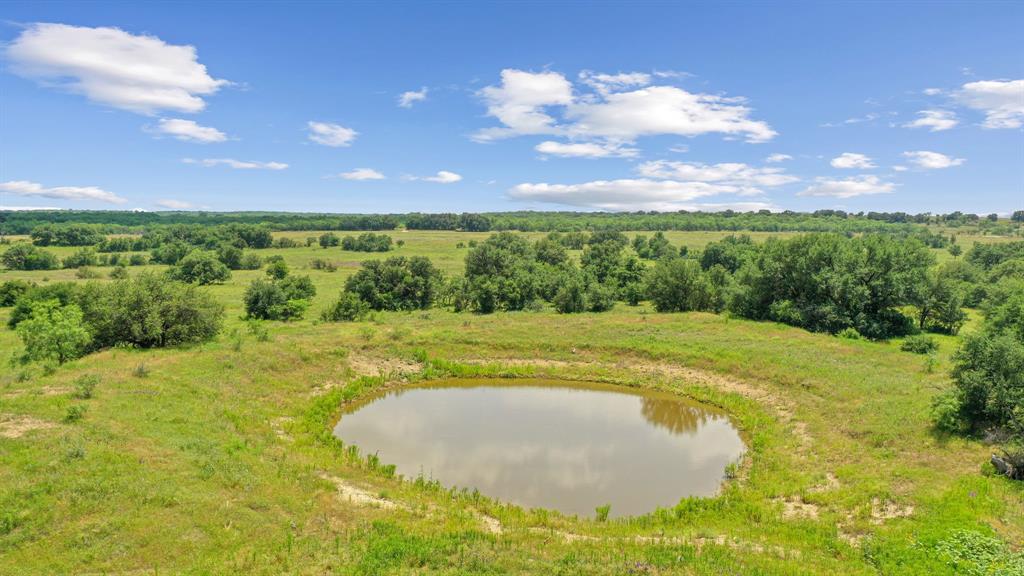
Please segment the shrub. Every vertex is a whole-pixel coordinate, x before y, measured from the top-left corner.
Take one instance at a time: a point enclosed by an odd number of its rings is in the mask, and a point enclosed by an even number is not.
[[[115,266],[108,275],[110,279],[117,279],[115,280],[125,279],[129,277],[129,275],[126,267],[122,266]]]
[[[372,252],[386,252],[392,250],[393,244],[392,238],[386,234],[364,233],[357,237],[347,236],[342,240],[341,245],[343,250],[351,251]]]
[[[17,332],[25,347],[23,361],[55,361],[60,364],[79,357],[84,354],[92,339],[83,319],[82,310],[75,304],[63,305],[56,299],[33,303],[31,316],[17,325]]]
[[[305,275],[301,276],[289,276],[277,282],[287,300],[310,300],[316,295],[316,289],[310,277]]]
[[[659,261],[646,277],[646,290],[648,299],[652,301],[657,311],[662,312],[701,310],[709,310],[712,302],[711,293],[713,288],[696,261],[679,258],[667,258]]]
[[[79,421],[84,417],[86,410],[85,406],[81,405],[72,405],[67,407],[66,413],[64,418],[64,422],[69,423],[73,423]]]
[[[10,280],[0,284],[0,307],[9,307],[14,305],[18,298],[33,288],[35,284],[22,280]]]
[[[931,337],[923,335],[914,335],[908,337],[901,343],[900,348],[902,351],[911,352],[917,354],[927,354],[938,350],[938,343]]]
[[[84,400],[90,399],[93,397],[95,388],[99,383],[99,376],[92,374],[87,374],[77,378],[74,383],[75,389],[71,396],[74,398]]]
[[[134,266],[145,266],[148,262],[148,257],[144,254],[132,254],[129,258],[129,265]]]
[[[262,267],[263,262],[261,256],[251,253],[243,255],[239,265],[241,270],[257,270]]]
[[[863,337],[855,328],[849,327],[838,332],[836,336],[843,339],[854,340],[863,340]]]
[[[356,295],[348,292],[342,292],[339,298],[331,307],[321,313],[321,320],[332,322],[351,321],[358,321],[363,319],[369,314],[369,306]]]
[[[229,270],[237,270],[242,269],[241,265],[242,263],[243,253],[242,249],[233,245],[224,243],[217,250],[217,259],[226,266]]]
[[[603,312],[614,308],[616,292],[615,288],[605,284],[593,283],[588,287],[587,294],[587,309],[592,312]]]
[[[75,274],[76,278],[81,279],[96,279],[101,277],[100,273],[94,269],[88,266],[82,266],[77,269]]]
[[[195,284],[206,285],[224,282],[230,278],[231,273],[227,266],[217,258],[215,254],[208,251],[194,250],[180,260],[177,265],[168,272],[169,276],[173,279]]]
[[[583,312],[586,308],[586,292],[584,284],[580,278],[569,278],[562,286],[553,298],[553,303],[557,311],[561,313],[576,313]]]
[[[315,288],[307,276],[300,277],[290,277],[280,281],[270,281],[259,278],[253,281],[245,292],[244,299],[247,318],[289,321],[302,318],[309,304],[309,300],[315,293]]]
[[[311,269],[321,270],[329,272],[333,272],[337,270],[337,265],[330,261],[323,259],[319,258],[315,258],[310,261],[309,265]]]
[[[77,268],[88,266],[95,266],[99,265],[99,258],[94,248],[89,247],[80,249],[64,259],[62,263],[64,269]]]
[[[437,297],[442,279],[441,274],[427,258],[396,256],[383,261],[373,260],[363,262],[361,268],[345,282],[345,291],[356,295],[373,310],[412,310],[429,308]]]
[[[98,347],[128,345],[143,348],[172,346],[207,341],[218,333],[222,325],[223,307],[207,293],[189,284],[167,280],[163,275],[145,271],[132,278],[113,282],[106,286],[89,286],[96,296],[90,298],[86,290],[81,302]]]
[[[319,236],[318,241],[321,247],[325,248],[337,246],[340,244],[340,239],[336,234],[330,233],[325,233]]]
[[[278,280],[285,278],[289,273],[289,268],[283,258],[277,257],[268,260],[266,270],[267,276],[273,279]]]
[[[58,246],[81,246],[94,245],[104,240],[104,236],[97,225],[70,223],[44,224],[33,228],[30,234],[34,244],[41,246],[53,245]]]
[[[26,243],[17,243],[5,251],[0,258],[4,266],[12,270],[48,270],[58,268],[58,258],[51,252]]]

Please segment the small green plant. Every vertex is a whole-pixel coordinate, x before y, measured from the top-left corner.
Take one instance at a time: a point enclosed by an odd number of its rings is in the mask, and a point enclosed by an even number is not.
[[[372,327],[366,326],[359,327],[358,334],[363,341],[368,342],[372,341],[375,336],[376,332]]]
[[[934,373],[939,364],[939,360],[937,354],[933,352],[929,352],[925,358],[924,364],[923,368],[925,372],[929,374]]]
[[[849,327],[844,329],[837,333],[837,337],[844,339],[851,340],[863,340],[863,337],[855,328]]]
[[[84,417],[86,410],[85,406],[76,404],[68,407],[64,418],[64,422],[69,423],[73,423],[79,421]]]
[[[913,335],[908,337],[901,343],[900,348],[903,351],[919,354],[929,354],[938,350],[938,344],[933,337],[925,335]]]
[[[610,513],[611,505],[606,503],[605,505],[596,507],[596,521],[601,522],[606,522],[608,518]]]
[[[266,342],[270,340],[269,330],[268,329],[262,320],[256,319],[250,319],[247,324],[249,333],[255,337],[260,342]]]
[[[98,376],[93,374],[86,374],[88,375],[83,375],[76,379],[74,383],[75,389],[71,396],[74,398],[84,400],[90,399],[94,396],[94,391],[100,380]]]
[[[149,376],[150,372],[145,363],[138,363],[132,372],[132,376],[139,378],[145,378]]]

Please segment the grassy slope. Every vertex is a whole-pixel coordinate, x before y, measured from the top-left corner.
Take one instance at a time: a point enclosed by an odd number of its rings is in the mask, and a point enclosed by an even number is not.
[[[16,439],[0,438],[0,574],[150,571],[166,573],[377,573],[382,571],[460,573],[616,573],[647,568],[663,573],[949,573],[927,547],[959,527],[993,532],[1010,542],[1024,542],[1024,491],[1019,484],[982,474],[987,448],[965,440],[936,438],[929,430],[927,413],[931,397],[948,384],[945,374],[957,339],[941,337],[940,365],[929,374],[921,357],[899,351],[896,343],[850,342],[774,324],[749,322],[705,314],[659,315],[621,305],[609,314],[564,316],[548,312],[479,316],[442,312],[379,315],[373,323],[329,325],[310,322],[271,325],[271,341],[261,342],[246,333],[239,318],[241,291],[255,273],[247,272],[212,290],[229,305],[227,329],[218,341],[191,349],[148,351],[110,350],[84,358],[49,374],[0,366],[0,414],[29,415],[53,425]],[[528,512],[470,496],[455,496],[428,483],[399,482],[321,438],[345,389],[352,395],[355,374],[375,365],[438,373],[547,374],[669,388],[731,409],[753,444],[753,458],[720,498],[686,502],[676,510],[626,522],[599,523],[538,511]],[[683,365],[740,380],[791,405],[791,421],[780,421],[771,408],[712,386],[706,388],[653,370]],[[453,247],[471,234],[406,232],[402,254],[428,254],[448,271],[459,270],[462,254]],[[396,511],[357,505],[341,497],[322,472],[402,504]],[[320,290],[310,318],[333,298],[353,264],[333,273],[310,271]],[[367,256],[305,248],[279,251],[299,270],[312,256],[352,263]],[[72,380],[84,373],[101,376],[95,399],[71,399]],[[782,518],[785,498],[811,505],[818,517]],[[913,507],[910,516],[879,521],[872,517],[872,500],[905,512]],[[70,404],[86,405],[86,416],[76,424],[61,422]],[[504,531],[499,536],[486,531],[480,513],[499,519]],[[1,330],[0,349],[13,352],[19,347],[15,334]],[[700,246],[713,237],[697,233],[672,235]],[[33,272],[18,276],[57,279],[67,272]],[[838,479],[838,487],[819,492],[829,473]],[[457,363],[414,364],[425,356]],[[146,365],[148,377],[133,375],[138,364]],[[529,360],[526,368],[502,361]],[[862,538],[856,547],[842,536]]]

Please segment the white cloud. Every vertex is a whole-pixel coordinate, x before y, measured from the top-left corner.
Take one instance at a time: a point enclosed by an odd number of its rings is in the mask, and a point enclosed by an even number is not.
[[[94,186],[81,187],[71,186],[63,186],[47,188],[38,183],[27,181],[9,181],[0,183],[0,192],[9,193],[19,196],[34,197],[41,197],[68,200],[91,200],[118,204],[127,201],[113,193]]]
[[[282,170],[287,169],[289,165],[285,163],[277,162],[243,161],[232,159],[223,158],[217,159],[196,159],[186,158],[182,160],[184,163],[201,165],[205,167],[226,166],[235,169],[255,169]]]
[[[174,210],[185,210],[193,207],[194,205],[189,202],[171,199],[165,199],[154,202],[157,206]]]
[[[488,86],[479,91],[478,95],[486,102],[488,115],[495,117],[506,127],[502,128],[489,128],[477,132],[473,139],[480,141],[488,141],[505,137],[530,134],[553,134],[559,131],[555,125],[555,119],[544,111],[546,107],[558,105],[565,106],[572,104],[572,84],[559,73],[551,72],[535,73],[505,68],[501,73],[502,82],[500,86]]]
[[[991,129],[1011,129],[1020,128],[1024,123],[1024,79],[1003,81],[999,80],[981,81],[964,84],[956,94],[956,99],[970,108],[984,112],[986,116],[983,127]]]
[[[601,100],[589,102],[582,100],[570,107],[566,115],[573,123],[568,130],[571,135],[625,141],[632,141],[641,136],[667,135],[694,136],[709,133],[718,133],[737,136],[745,136],[748,142],[766,142],[777,134],[766,123],[749,119],[750,109],[740,104],[741,99],[704,94],[695,94],[674,86],[651,86],[633,91],[605,94]]]
[[[947,110],[931,109],[917,112],[919,118],[902,126],[909,128],[928,128],[933,132],[947,130],[954,127],[959,123],[955,113]]]
[[[195,48],[187,45],[171,45],[154,36],[134,35],[116,28],[106,27],[91,28],[49,23],[35,23],[29,25],[5,50],[7,59],[16,74],[81,94],[95,102],[139,113],[150,114],[163,110],[198,112],[206,106],[202,96],[211,95],[229,82],[211,77],[204,66],[198,62]]]
[[[360,181],[375,180],[382,180],[386,178],[383,174],[376,170],[368,168],[359,168],[351,171],[339,174],[338,177],[348,180]]]
[[[777,163],[793,159],[791,155],[779,153],[774,153],[776,154],[772,154],[765,159],[765,162],[772,163]]]
[[[415,102],[427,100],[428,88],[424,87],[417,91],[406,91],[399,96],[398,103],[399,106],[405,108],[411,108]]]
[[[749,119],[750,109],[742,105],[743,99],[706,94],[695,94],[674,86],[649,84],[651,75],[636,73],[608,75],[589,72],[580,73],[581,83],[594,90],[576,96],[572,84],[562,74],[550,71],[538,73],[507,69],[501,72],[501,85],[486,87],[478,93],[487,105],[489,115],[499,120],[503,126],[484,129],[473,135],[474,140],[485,141],[523,135],[568,135],[579,141],[600,141],[616,144],[629,143],[642,136],[663,135],[695,136],[708,133],[742,136],[751,142],[764,142],[777,135],[766,123]],[[557,108],[561,113],[560,120],[555,116]]]
[[[721,163],[712,165],[696,163],[659,160],[640,164],[637,168],[639,174],[647,178],[656,178],[687,182],[712,182],[733,186],[736,193],[747,195],[761,193],[760,187],[775,187],[795,182],[800,178],[785,174],[781,168],[760,168],[741,163]]]
[[[928,88],[923,90],[923,94],[930,96],[934,96],[942,94],[942,90],[938,88]]]
[[[308,128],[310,132],[309,139],[313,142],[327,146],[336,147],[349,147],[358,134],[355,130],[336,124],[323,122],[309,121]]]
[[[593,88],[599,92],[606,93],[612,91],[620,90],[632,87],[647,86],[651,81],[651,74],[639,73],[640,72],[612,74],[595,73],[591,71],[586,70],[579,73],[579,78],[581,82]]]
[[[875,175],[863,175],[840,179],[819,178],[810,186],[797,195],[802,196],[818,196],[842,198],[848,198],[857,196],[890,193],[894,190],[895,185],[881,180]]]
[[[668,180],[640,179],[601,180],[574,184],[522,183],[509,190],[509,196],[517,200],[534,201],[613,211],[648,210],[670,211],[681,210],[704,210],[727,209],[751,210],[770,209],[772,205],[762,202],[748,202],[705,204],[693,202],[699,199],[721,194],[738,193],[738,189],[733,186],[703,182],[681,182]]]
[[[836,168],[845,169],[868,169],[876,167],[870,158],[864,154],[846,152],[831,160],[831,165]]]
[[[150,130],[155,133],[170,135],[179,140],[206,143],[212,143],[227,141],[227,135],[216,128],[202,126],[191,120],[177,119],[160,119],[157,126]]]
[[[535,146],[535,150],[544,154],[565,157],[603,158],[608,157],[636,157],[640,151],[635,148],[625,147],[611,143],[595,143],[591,142],[581,143],[563,143],[552,141],[545,141]]]
[[[425,181],[446,184],[458,182],[462,180],[462,175],[450,171],[442,170],[437,172],[437,175],[426,177],[419,178]]]
[[[903,156],[908,158],[908,161],[923,169],[940,169],[958,166],[964,163],[967,160],[960,158],[953,158],[940,153],[929,151],[912,151],[908,152],[904,152]]]
[[[893,171],[898,172],[903,172],[908,170],[909,169],[905,166],[901,165],[894,165],[892,168]]]

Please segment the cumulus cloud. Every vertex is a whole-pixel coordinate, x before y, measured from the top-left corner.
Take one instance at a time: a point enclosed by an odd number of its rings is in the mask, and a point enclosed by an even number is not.
[[[162,199],[155,202],[156,206],[173,210],[185,210],[194,207],[194,204],[184,201],[169,199]]]
[[[964,84],[960,90],[955,94],[956,99],[970,108],[983,112],[986,117],[982,127],[993,129],[1011,129],[1020,128],[1024,123],[1024,79],[1018,80],[999,80],[981,81]]]
[[[612,143],[596,143],[592,142],[578,143],[564,143],[552,141],[545,141],[535,146],[535,150],[543,154],[564,157],[601,158],[610,157],[636,157],[640,150]]]
[[[940,169],[958,166],[964,163],[967,160],[960,158],[954,158],[937,152],[929,151],[909,151],[902,154],[907,158],[909,162],[923,169]]]
[[[831,160],[831,165],[836,168],[845,169],[868,169],[875,167],[870,157],[862,154],[846,152]]]
[[[186,158],[182,160],[184,163],[200,165],[205,167],[226,166],[235,169],[254,169],[283,170],[288,168],[288,164],[279,162],[243,161],[225,158],[209,159],[198,159]]]
[[[938,88],[928,88],[923,90],[923,94],[930,96],[934,96],[942,94],[942,90]]]
[[[422,177],[421,180],[438,183],[447,184],[458,182],[462,180],[462,175],[450,171],[442,170],[437,172],[435,176]]]
[[[150,129],[152,133],[168,135],[180,140],[204,143],[212,143],[227,141],[227,135],[219,130],[212,127],[202,126],[191,120],[177,119],[160,119],[156,127]]]
[[[417,91],[407,91],[401,94],[398,99],[398,106],[405,108],[411,108],[415,102],[427,100],[428,88],[424,87]]]
[[[808,188],[798,193],[799,196],[811,196],[845,198],[867,195],[890,193],[894,190],[895,184],[883,181],[875,175],[862,175],[841,179],[819,178]]]
[[[559,73],[551,72],[535,73],[511,69],[506,69],[501,72],[502,81],[500,86],[488,86],[479,91],[478,95],[486,102],[488,115],[495,117],[503,124],[505,128],[490,128],[477,132],[474,138],[480,141],[488,141],[505,137],[533,134],[552,134],[560,131],[555,124],[555,119],[544,110],[551,106],[567,106],[573,102],[572,84]]]
[[[775,153],[768,156],[765,160],[765,162],[772,163],[777,163],[793,159],[791,155],[779,153]]]
[[[743,99],[695,93],[671,85],[650,85],[651,75],[641,73],[600,74],[587,71],[580,74],[581,86],[592,90],[576,94],[572,83],[559,73],[549,71],[537,73],[511,69],[502,70],[500,85],[486,87],[478,93],[487,105],[487,113],[498,120],[503,126],[484,129],[474,134],[474,140],[485,141],[523,135],[567,135],[578,141],[601,141],[617,144],[630,143],[642,136],[667,135],[693,136],[716,133],[745,138],[751,142],[765,142],[777,134],[766,123],[749,119],[751,109],[743,105]]]
[[[959,123],[955,113],[951,111],[938,109],[931,110],[923,110],[918,112],[918,118],[902,126],[909,128],[928,128],[933,132],[947,130],[954,127]]]
[[[6,58],[15,74],[80,94],[97,103],[144,114],[152,114],[162,110],[198,113],[206,106],[203,97],[213,94],[230,82],[210,77],[205,66],[198,62],[196,50],[193,46],[168,44],[154,36],[136,35],[111,27],[82,27],[49,23],[29,24],[5,49]]]
[[[79,187],[75,186],[62,186],[47,188],[36,182],[24,181],[10,181],[0,183],[0,192],[9,193],[19,196],[32,197],[41,197],[66,200],[91,200],[118,204],[126,202],[126,199],[120,197],[113,193],[94,186]]]
[[[386,178],[382,173],[376,170],[368,168],[359,168],[348,172],[340,173],[338,177],[348,180],[360,181],[375,180],[382,180]]]
[[[359,133],[355,130],[336,124],[324,122],[310,121],[307,124],[309,132],[309,139],[314,142],[322,145],[334,147],[349,147]]]
[[[799,181],[797,177],[785,174],[781,168],[760,168],[741,163],[729,163],[709,164],[659,160],[640,164],[637,168],[639,174],[647,178],[656,178],[686,182],[713,182],[727,185],[733,188],[733,192],[746,195],[762,193],[761,187],[775,187]]]

